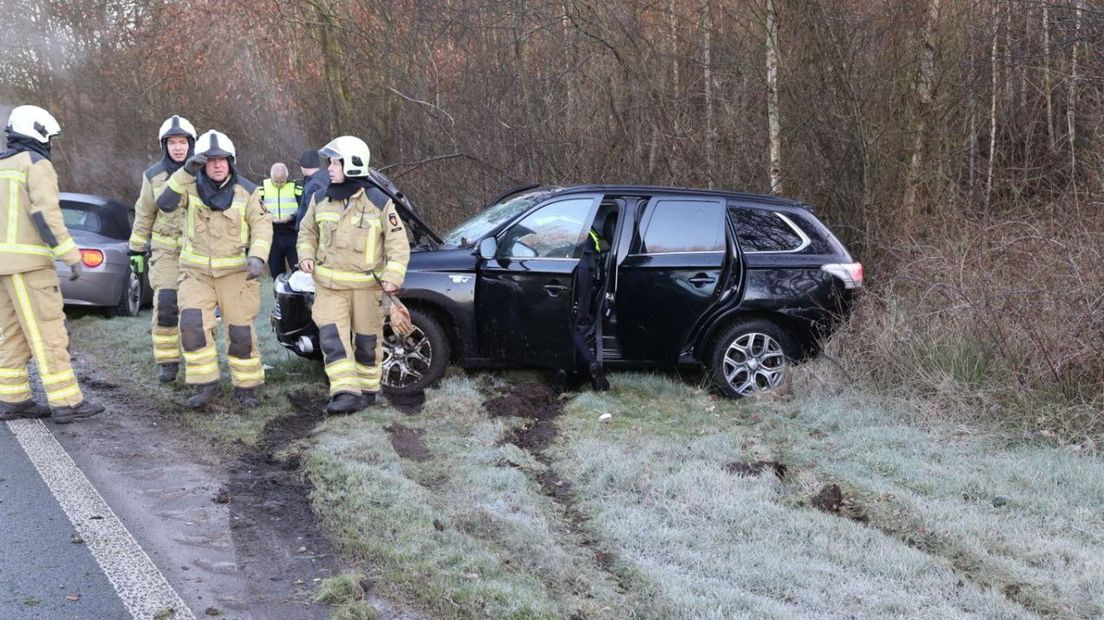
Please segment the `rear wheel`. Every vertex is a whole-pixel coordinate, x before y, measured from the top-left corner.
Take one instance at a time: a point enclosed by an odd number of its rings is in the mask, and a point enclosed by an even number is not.
[[[710,371],[714,382],[725,395],[732,397],[748,396],[777,389],[791,370],[793,360],[797,352],[792,336],[775,323],[762,319],[750,319],[735,323],[724,331],[714,347],[710,356]]]
[[[128,270],[128,274],[118,303],[111,313],[113,316],[126,317],[134,317],[138,315],[142,304],[142,278],[136,274],[132,270]]]
[[[382,384],[386,391],[398,395],[408,395],[420,392],[437,381],[444,373],[449,357],[449,343],[442,325],[429,314],[411,307],[411,318],[414,329],[413,333],[404,337],[395,333],[386,319],[383,330]]]

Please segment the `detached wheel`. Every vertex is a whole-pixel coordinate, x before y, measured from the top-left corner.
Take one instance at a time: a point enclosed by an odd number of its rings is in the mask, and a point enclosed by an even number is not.
[[[714,382],[725,395],[731,397],[746,396],[773,390],[780,386],[790,369],[797,350],[792,337],[775,323],[761,319],[739,321],[723,331],[711,353],[709,368]]]
[[[383,329],[383,357],[381,383],[388,392],[399,395],[408,395],[420,392],[439,380],[445,371],[449,357],[449,343],[444,330],[438,321],[428,314],[416,309],[410,308],[414,332],[404,338],[395,333],[386,317]]]
[[[142,304],[143,281],[141,277],[135,274],[132,270],[128,270],[127,278],[119,301],[117,305],[111,312],[112,316],[125,317],[134,317],[138,315]]]

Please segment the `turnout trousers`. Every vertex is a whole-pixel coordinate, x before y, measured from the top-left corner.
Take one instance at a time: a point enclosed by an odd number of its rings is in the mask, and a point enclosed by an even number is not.
[[[0,378],[0,400],[10,403],[22,402],[32,398],[26,362],[34,358],[50,408],[78,406],[84,399],[71,365],[68,350],[68,336],[56,269],[49,267],[22,273],[0,275]]]
[[[154,293],[152,326],[151,330],[155,362],[159,365],[176,364],[181,362],[180,343],[178,294],[177,288],[180,274],[179,263],[179,251],[170,251],[158,248],[153,250],[149,270],[149,281]]]
[[[274,235],[268,261],[268,266],[273,279],[290,269],[294,270],[299,263],[296,248],[297,234],[295,230],[274,225]]]
[[[251,388],[264,384],[264,372],[258,348],[254,322],[260,308],[260,284],[255,280],[246,280],[246,272],[242,271],[216,277],[183,269],[180,277],[179,296],[181,306],[179,323],[181,344],[185,363],[185,380],[187,384],[203,384],[219,381],[220,374],[215,335],[215,308],[220,308],[227,346],[227,355],[232,383],[237,388]]]
[[[320,346],[323,352],[326,372],[330,383],[330,394],[348,393],[356,395],[379,392],[381,381],[383,316],[381,306],[381,290],[376,288],[335,289],[324,286],[316,281],[316,291],[312,311],[314,321],[319,327]]]

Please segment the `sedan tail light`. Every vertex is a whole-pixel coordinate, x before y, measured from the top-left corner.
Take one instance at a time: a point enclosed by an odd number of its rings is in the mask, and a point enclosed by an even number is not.
[[[864,276],[862,263],[847,263],[827,264],[822,266],[821,270],[826,272],[840,279],[844,284],[847,289],[855,289],[862,288]]]
[[[81,248],[80,252],[82,263],[89,268],[94,268],[103,264],[105,259],[104,254],[101,250],[95,249],[91,249]]]

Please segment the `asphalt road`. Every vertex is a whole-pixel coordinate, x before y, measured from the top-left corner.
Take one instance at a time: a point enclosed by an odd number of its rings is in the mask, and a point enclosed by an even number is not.
[[[92,618],[107,620],[132,618],[86,544],[72,542],[75,529],[7,425],[0,422],[0,618],[12,620],[81,620]]]

